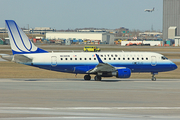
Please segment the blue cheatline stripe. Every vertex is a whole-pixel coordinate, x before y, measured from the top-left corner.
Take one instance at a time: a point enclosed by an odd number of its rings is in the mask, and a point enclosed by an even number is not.
[[[15,45],[19,50],[23,52],[17,45],[15,41],[11,30],[7,21],[6,19],[6,24],[8,28],[13,40]],[[13,48],[12,47],[12,49],[13,49]],[[13,52],[13,54],[14,54],[14,53]]]
[[[15,25],[20,37],[23,44],[26,49],[26,50],[31,51],[32,47],[32,44],[30,40],[28,39],[30,43],[30,47],[31,46],[29,50],[24,43],[24,42],[21,35],[17,25],[14,21],[14,23]]]

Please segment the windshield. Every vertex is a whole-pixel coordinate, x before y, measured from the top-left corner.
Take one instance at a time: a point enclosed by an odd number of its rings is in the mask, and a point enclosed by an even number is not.
[[[164,56],[162,56],[161,59],[163,60],[167,60],[169,59]]]

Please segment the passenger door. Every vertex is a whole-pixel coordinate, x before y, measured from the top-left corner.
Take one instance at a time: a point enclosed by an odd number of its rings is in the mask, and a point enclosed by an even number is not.
[[[51,66],[55,67],[56,65],[57,67],[57,57],[55,56],[51,56]]]
[[[156,56],[151,56],[151,64],[152,66],[156,66],[157,63]]]

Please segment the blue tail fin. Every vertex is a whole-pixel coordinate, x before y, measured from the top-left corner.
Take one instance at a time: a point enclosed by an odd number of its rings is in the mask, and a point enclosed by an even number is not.
[[[46,53],[48,52],[35,46],[29,39],[23,31],[19,28],[15,22],[16,21],[10,20],[5,20],[8,31],[9,38],[12,51],[13,54],[23,54],[38,53]]]

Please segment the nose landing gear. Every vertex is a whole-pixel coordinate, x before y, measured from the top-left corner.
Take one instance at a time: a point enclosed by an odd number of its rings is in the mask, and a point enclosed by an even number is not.
[[[152,79],[152,81],[156,81],[156,79],[155,75],[159,73],[151,73],[152,75],[151,81]]]

